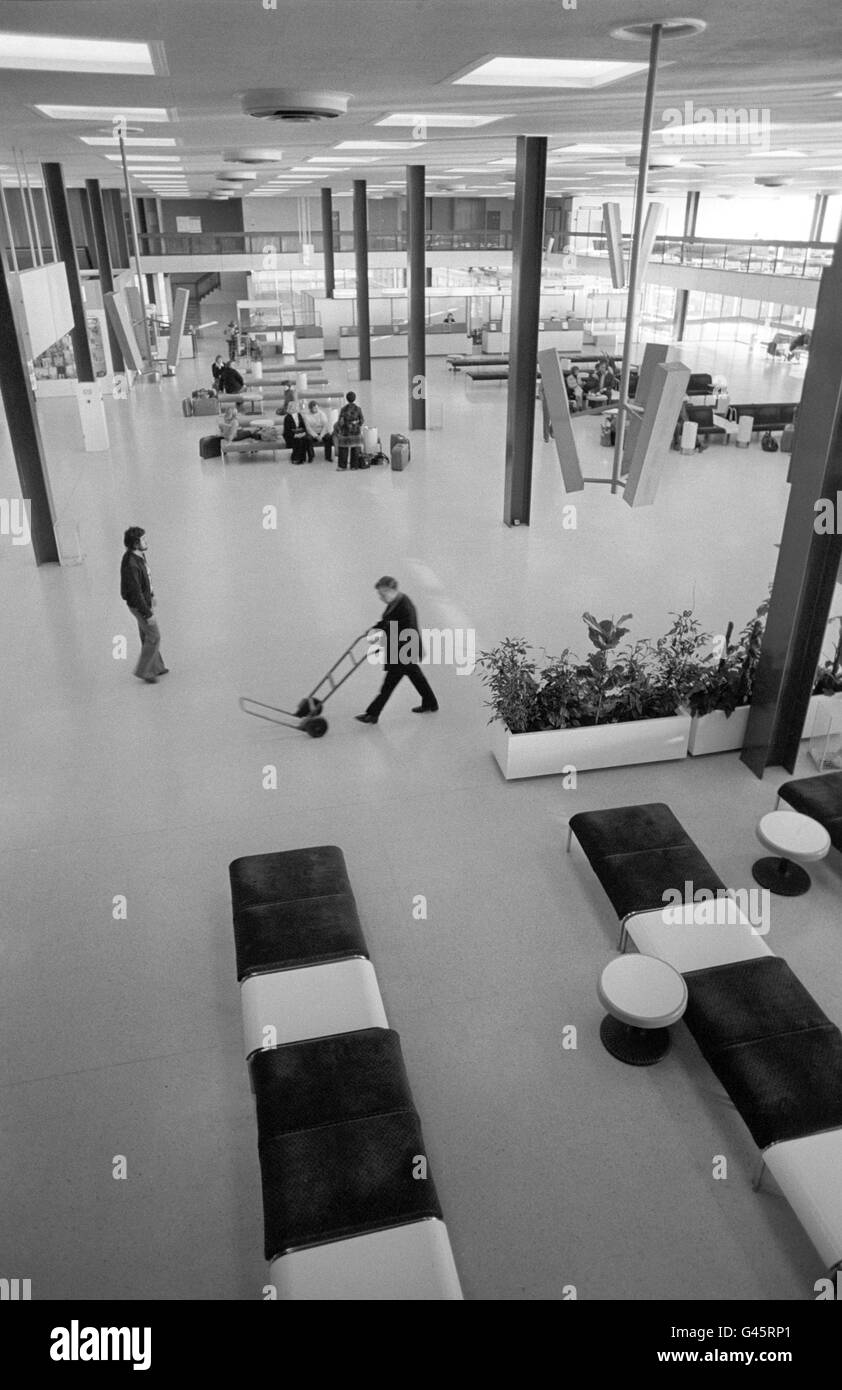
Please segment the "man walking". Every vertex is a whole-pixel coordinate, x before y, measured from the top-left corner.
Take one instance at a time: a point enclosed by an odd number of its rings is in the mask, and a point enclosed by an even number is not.
[[[125,551],[121,565],[121,596],[126,602],[137,622],[141,641],[141,652],[134,674],[148,683],[156,683],[158,677],[169,672],[160,654],[160,634],[154,614],[154,598],[146,558],[147,543],[144,529],[139,527],[129,527],[124,534]]]
[[[384,575],[375,586],[379,597],[386,606],[382,620],[373,627],[372,631],[380,631],[386,635],[386,672],[380,692],[363,714],[355,717],[361,722],[375,725],[386,703],[404,675],[408,676],[423,702],[412,710],[417,713],[436,712],[439,707],[434,693],[422,671],[419,664],[423,657],[421,638],[415,607],[409,598],[399,591],[397,579]]]

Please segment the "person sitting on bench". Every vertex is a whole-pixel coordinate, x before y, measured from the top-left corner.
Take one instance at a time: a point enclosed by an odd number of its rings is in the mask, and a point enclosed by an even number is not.
[[[790,342],[786,360],[791,360],[795,352],[801,349],[809,349],[811,338],[810,332],[805,332],[798,335]]]
[[[303,415],[304,425],[307,432],[309,447],[309,456],[312,460],[314,444],[323,444],[325,460],[329,462],[332,458],[333,436],[328,424],[327,416],[319,407],[316,401],[311,400],[306,411]]]
[[[247,439],[259,439],[263,436],[257,428],[243,428],[239,419],[236,406],[232,404],[224,408],[222,421],[219,425],[219,430],[222,437],[226,442],[237,442]]]
[[[220,367],[217,380],[220,393],[225,394],[236,395],[243,390],[244,386],[243,378],[238,371],[232,359]]]

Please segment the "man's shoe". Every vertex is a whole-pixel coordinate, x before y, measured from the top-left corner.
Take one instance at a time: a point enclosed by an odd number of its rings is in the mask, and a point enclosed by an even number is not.
[[[412,712],[417,713],[434,712],[438,712],[439,708],[438,705],[423,705],[412,708]]]
[[[170,668],[163,667],[161,671],[158,672],[158,675],[168,674],[170,672]]]
[[[378,718],[367,713],[365,713],[354,717],[360,722],[368,724],[377,724]]]
[[[145,683],[157,683],[157,676],[148,676],[142,678]]]

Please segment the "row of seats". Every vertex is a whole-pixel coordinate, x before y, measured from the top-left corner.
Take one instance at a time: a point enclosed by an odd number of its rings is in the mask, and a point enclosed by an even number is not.
[[[663,960],[684,976],[689,996],[684,1019],[705,1058],[727,1092],[762,1154],[755,1187],[768,1167],[830,1271],[842,1263],[842,1036],[783,959],[775,955],[730,897],[723,911],[725,886],[666,804],[652,803],[577,814],[570,818],[568,844],[574,834],[621,919],[620,950],[631,940],[639,952]],[[676,922],[676,909],[662,906],[682,883],[698,895],[701,888],[711,895],[707,902],[695,901],[685,921]]]
[[[240,986],[249,1074],[255,1098],[264,1211],[265,1255],[279,1300],[460,1300],[461,1290],[396,1032],[390,1030],[341,849],[333,846],[240,857],[230,864],[237,975]]]

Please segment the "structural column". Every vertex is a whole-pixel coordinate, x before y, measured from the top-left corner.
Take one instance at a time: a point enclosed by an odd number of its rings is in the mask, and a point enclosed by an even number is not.
[[[812,242],[821,240],[822,231],[826,213],[828,198],[827,193],[816,193],[815,198],[810,230],[808,240]]]
[[[332,300],[335,296],[335,270],[333,224],[332,190],[326,187],[321,189],[321,213],[324,273],[325,297]]]
[[[102,197],[99,181],[95,179],[86,179],[86,190],[91,222],[96,260],[99,272],[100,284],[104,303],[104,296],[113,291],[113,278]],[[115,373],[124,373],[125,365],[120,345],[112,326],[110,316],[106,313],[106,322],[113,365]]]
[[[20,485],[22,498],[29,508],[29,528],[36,564],[61,563],[54,528],[55,514],[28,368],[23,360],[16,330],[4,265],[0,262],[0,388]]]
[[[675,311],[673,329],[673,340],[677,342],[683,340],[686,324],[686,318],[689,299],[689,290],[682,289],[677,291],[675,305]],[[696,231],[700,194],[699,190],[689,190],[686,195],[685,209],[684,238],[695,237]]]
[[[112,247],[112,265],[121,269],[126,269],[130,266],[129,249],[122,203],[122,196],[119,189],[107,189],[102,192],[103,207]]]
[[[513,222],[513,260],[505,479],[504,520],[507,525],[529,524],[531,509],[531,489],[535,412],[538,335],[541,283],[547,144],[547,137],[519,136],[516,143],[515,191]]]
[[[409,309],[408,348],[409,429],[426,429],[426,364],[425,341],[426,318],[425,275],[425,167],[421,165],[407,166],[407,233]]]
[[[78,381],[91,383],[95,379],[86,324],[81,282],[77,261],[72,227],[61,165],[57,163],[43,163],[44,188],[48,199],[55,233],[57,257],[64,262],[74,322],[72,337]]]
[[[781,765],[793,773],[842,558],[842,278],[842,235],[836,246],[832,265],[823,271],[790,466],[790,492],[742,757],[758,777],[768,765]],[[815,506],[824,498],[825,504],[818,513]],[[828,509],[832,520],[826,524]]]
[[[359,345],[359,375],[361,381],[371,380],[370,316],[369,310],[368,243],[366,180],[353,180],[353,225],[355,260],[357,321]]]

